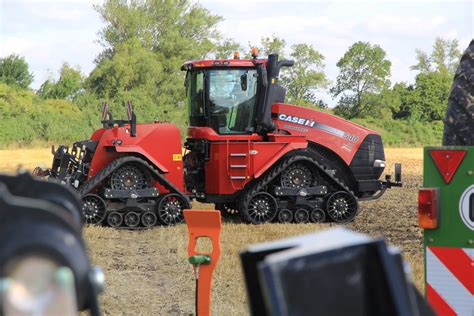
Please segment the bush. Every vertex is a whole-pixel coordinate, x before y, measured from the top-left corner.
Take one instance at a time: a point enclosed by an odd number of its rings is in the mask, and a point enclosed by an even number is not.
[[[381,134],[384,145],[388,147],[411,147],[430,146],[441,145],[441,142],[443,130],[443,125],[442,121],[424,122],[405,120],[400,120],[386,119],[382,120],[373,118],[367,118],[365,119],[353,119],[354,122],[363,126],[374,130]]]
[[[55,99],[43,99],[35,95],[32,91],[6,85],[0,83],[0,147],[17,146],[26,146],[39,143],[56,144],[61,143],[66,144],[89,138],[93,131],[100,127],[100,102],[93,94],[84,93],[76,97],[74,101]],[[426,123],[404,120],[366,118],[364,119],[353,119],[356,123],[381,133],[385,145],[394,147],[413,146],[440,145],[442,136],[443,125],[441,121]],[[145,94],[129,93],[120,97],[124,100],[133,100],[134,107],[139,122],[151,122],[156,119],[173,122],[181,128],[183,140],[186,134],[187,107],[169,107],[155,104],[152,98]],[[126,114],[125,102],[115,102],[111,101],[110,107],[115,118],[124,118]]]
[[[81,108],[76,104],[66,100],[43,100],[35,95],[32,91],[0,84],[0,147],[7,147],[12,145],[19,146],[25,146],[40,142],[55,143],[67,143],[78,140],[88,138],[93,130],[99,126],[98,117],[95,126],[89,125],[91,113],[90,106]]]

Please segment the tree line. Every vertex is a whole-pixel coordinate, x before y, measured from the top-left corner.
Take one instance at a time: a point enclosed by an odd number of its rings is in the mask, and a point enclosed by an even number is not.
[[[212,58],[231,58],[234,51],[250,51],[250,47],[258,47],[262,56],[277,52],[282,58],[295,59],[295,65],[281,72],[280,80],[287,88],[287,101],[298,105],[325,110],[368,126],[382,132],[386,142],[393,145],[438,143],[452,78],[461,54],[457,40],[436,39],[430,52],[415,51],[417,62],[410,68],[417,73],[414,83],[390,82],[392,64],[383,48],[376,44],[359,41],[350,46],[337,63],[339,73],[333,83],[325,75],[325,56],[314,47],[306,43],[300,43],[287,47],[286,40],[275,35],[261,38],[260,43],[249,43],[247,48],[233,39],[224,37],[216,28],[222,18],[194,1],[148,0],[108,0],[94,8],[105,23],[98,36],[103,49],[95,60],[95,67],[88,76],[65,62],[59,70],[57,78],[48,78],[36,92],[29,88],[34,78],[24,58],[14,54],[0,59],[0,146],[12,144],[31,144],[38,140],[50,142],[71,141],[88,136],[98,125],[99,103],[108,101],[116,116],[125,115],[124,102],[132,100],[140,121],[144,122],[156,119],[172,121],[183,129],[187,126],[185,110],[182,106],[185,97],[183,85],[184,75],[179,68],[185,60]],[[338,103],[331,110],[321,98],[322,92],[329,92]]]

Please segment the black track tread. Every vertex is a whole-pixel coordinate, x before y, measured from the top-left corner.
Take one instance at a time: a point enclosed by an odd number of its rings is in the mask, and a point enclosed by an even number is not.
[[[444,119],[443,145],[458,145],[465,146],[474,145],[474,40],[472,40],[467,48],[464,52],[454,78],[449,97],[445,120]]]
[[[352,178],[348,175],[344,173],[349,172],[351,172],[350,169],[339,160],[334,160],[334,158],[324,150],[315,145],[309,144],[308,149],[308,150],[313,152],[318,155],[319,155],[324,159],[331,163],[332,166],[326,166],[328,167],[332,167],[336,168],[336,171],[339,172],[339,177],[335,176],[341,181],[343,181],[352,189],[352,191],[355,186],[355,185],[351,179]]]
[[[264,174],[265,175],[250,185],[239,201],[238,208],[242,218],[246,222],[253,223],[247,211],[247,206],[253,196],[262,190],[275,179],[290,165],[298,161],[304,161],[309,162],[315,166],[323,177],[330,182],[333,186],[337,188],[337,191],[343,191],[347,192],[353,196],[357,203],[357,198],[351,190],[341,181],[331,174],[313,158],[305,155],[294,155],[284,159]]]
[[[180,191],[175,186],[152,166],[146,161],[137,157],[132,156],[126,157],[119,158],[113,161],[105,167],[98,173],[93,177],[84,183],[79,190],[80,195],[84,195],[88,193],[96,187],[110,175],[114,171],[124,164],[132,162],[136,162],[141,164],[150,170],[156,179],[164,186],[169,190],[174,193],[180,194],[187,199],[187,197]]]
[[[110,174],[124,164],[133,162],[135,163],[139,163],[146,167],[153,175],[158,181],[162,185],[171,192],[178,194],[183,197],[186,202],[187,200],[187,208],[191,208],[191,205],[188,197],[182,192],[172,183],[167,179],[160,173],[151,165],[146,161],[140,158],[134,156],[125,157],[119,158],[113,161],[94,176],[83,184],[78,191],[81,195],[81,197],[87,194],[102,183]],[[114,227],[117,229],[123,228],[136,230],[143,229],[148,229],[152,227],[143,227],[139,226],[137,227]],[[107,209],[106,212],[110,212]]]

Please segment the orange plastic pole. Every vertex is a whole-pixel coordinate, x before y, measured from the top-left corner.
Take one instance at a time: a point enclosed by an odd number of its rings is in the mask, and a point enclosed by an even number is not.
[[[211,258],[210,264],[200,264],[198,273],[199,279],[197,293],[198,297],[197,306],[197,316],[210,316],[212,276],[220,255],[220,241],[221,221],[220,212],[215,210],[184,210],[183,212],[186,224],[188,228],[189,239],[188,244],[188,256],[203,255],[209,255]],[[212,252],[208,254],[204,253],[198,253],[195,249],[197,241],[199,237],[207,237],[211,239],[212,247]],[[192,267],[196,272],[196,265]]]

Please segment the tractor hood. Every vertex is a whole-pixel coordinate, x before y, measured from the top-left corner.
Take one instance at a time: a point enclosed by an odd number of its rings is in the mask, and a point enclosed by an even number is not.
[[[291,135],[305,136],[308,141],[320,144],[328,148],[331,148],[349,165],[360,146],[368,135],[374,135],[377,139],[381,136],[376,132],[352,122],[324,112],[294,105],[281,103],[275,103],[272,108],[272,118],[278,130],[287,132]]]

